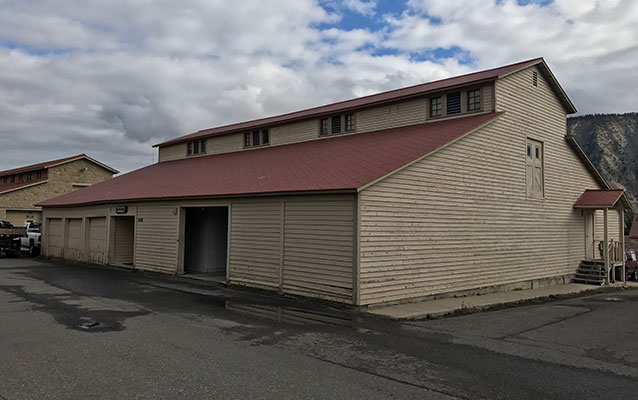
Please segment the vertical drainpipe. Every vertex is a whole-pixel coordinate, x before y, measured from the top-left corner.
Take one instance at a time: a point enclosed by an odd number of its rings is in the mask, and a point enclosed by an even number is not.
[[[606,275],[605,276],[606,283],[609,284],[611,281],[610,275],[610,271],[609,266],[610,268],[609,245],[609,240],[608,217],[608,208],[604,208],[604,241],[603,252],[605,271]]]
[[[279,266],[278,287],[278,291],[281,295],[283,292],[284,266],[285,237],[285,201],[283,200],[281,201],[280,216],[280,238],[279,261]]]
[[[619,235],[620,247],[619,245],[620,253],[620,261],[623,261],[622,268],[622,281],[626,287],[626,268],[624,260],[625,254],[624,228],[624,209],[621,203],[619,210]]]

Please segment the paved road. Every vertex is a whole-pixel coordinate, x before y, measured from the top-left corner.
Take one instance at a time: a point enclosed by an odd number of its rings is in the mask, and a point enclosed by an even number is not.
[[[190,284],[178,279],[20,258],[0,260],[0,399],[159,399],[348,399],[634,399],[638,390],[638,291],[628,290],[543,304],[444,319],[400,324],[306,301],[274,297],[239,290]]]

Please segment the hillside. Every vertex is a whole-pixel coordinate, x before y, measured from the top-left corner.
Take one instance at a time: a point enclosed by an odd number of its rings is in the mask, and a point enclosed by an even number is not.
[[[638,205],[638,112],[622,114],[603,114],[587,115],[569,118],[567,124],[567,132],[575,137],[577,141],[583,148],[596,167],[612,186],[624,187],[635,204]]]

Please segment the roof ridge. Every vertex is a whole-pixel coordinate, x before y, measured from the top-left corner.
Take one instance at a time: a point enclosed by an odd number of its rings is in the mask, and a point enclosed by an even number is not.
[[[341,105],[357,102],[362,104],[354,104],[349,108],[355,108],[373,105],[377,103],[371,100],[378,98],[378,103],[396,100],[401,98],[419,95],[420,93],[412,93],[415,89],[422,88],[433,87],[432,90],[442,90],[446,87],[434,87],[447,81],[456,80],[462,80],[472,76],[481,74],[488,75],[483,79],[491,79],[500,75],[492,76],[488,74],[501,70],[510,69],[525,65],[544,61],[542,57],[539,57],[515,63],[455,76],[390,90],[359,97],[356,97],[340,101],[275,115],[223,125],[211,127],[187,134],[153,145],[154,148],[162,145],[178,143],[210,135],[216,135],[228,134],[238,130],[254,128],[262,124],[271,123],[277,123],[289,121],[296,117],[301,118],[310,117],[317,114],[322,114],[321,109],[332,108],[337,108]],[[395,97],[383,98],[399,92],[407,92],[404,96],[400,95]],[[349,107],[345,107],[341,110],[326,110],[325,113],[337,112],[344,110]],[[470,81],[468,82],[459,82],[459,84],[469,84],[477,81]],[[427,93],[426,89],[422,93]],[[449,87],[456,86],[451,84]]]
[[[11,174],[18,172],[26,171],[34,169],[47,168],[49,165],[67,161],[82,157],[82,156],[87,157],[86,154],[82,153],[77,155],[66,157],[61,158],[28,165],[0,171],[0,176]]]

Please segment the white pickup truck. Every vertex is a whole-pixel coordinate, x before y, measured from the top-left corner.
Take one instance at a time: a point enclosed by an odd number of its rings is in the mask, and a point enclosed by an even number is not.
[[[23,226],[26,230],[26,234],[20,238],[20,250],[23,251],[28,252],[30,256],[35,256],[39,255],[41,246],[41,223],[37,222],[26,222]]]

